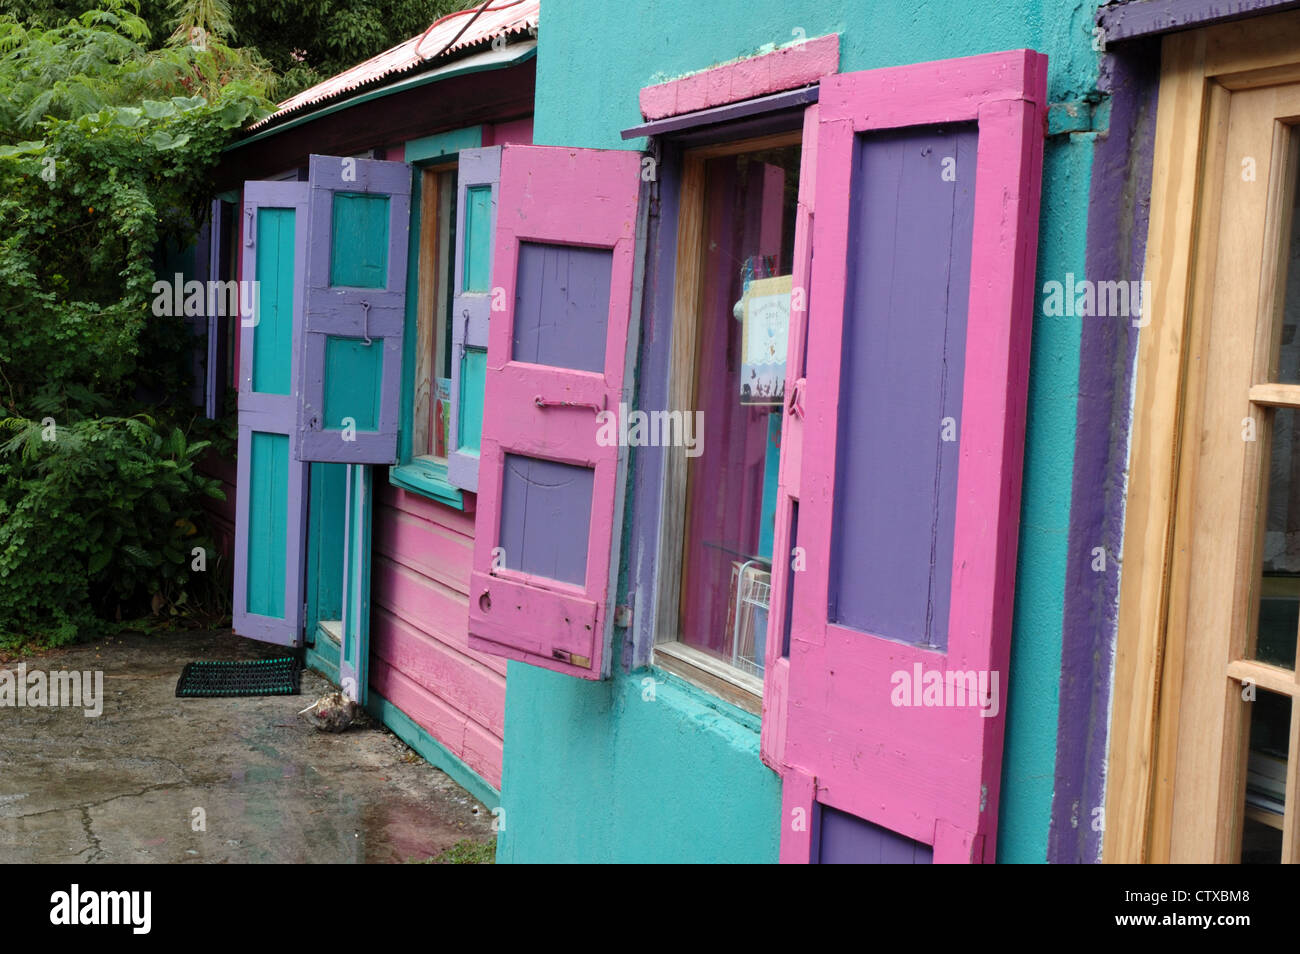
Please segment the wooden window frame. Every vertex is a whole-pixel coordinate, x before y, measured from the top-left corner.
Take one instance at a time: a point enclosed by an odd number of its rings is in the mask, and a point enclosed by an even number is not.
[[[1286,13],[1171,34],[1163,40],[1153,168],[1150,222],[1144,274],[1155,294],[1144,304],[1143,331],[1139,336],[1113,690],[1103,857],[1106,862],[1161,862],[1169,860],[1173,791],[1173,762],[1177,741],[1185,659],[1178,580],[1172,578],[1176,526],[1188,522],[1191,494],[1186,492],[1197,442],[1183,440],[1184,421],[1200,420],[1203,377],[1188,359],[1207,312],[1212,270],[1194,266],[1217,248],[1217,202],[1227,130],[1218,121],[1230,92],[1300,80],[1300,13]],[[1215,855],[1226,861],[1233,839],[1218,839]],[[1218,149],[1220,162],[1206,162]],[[1226,821],[1216,816],[1217,831]]]
[[[801,145],[804,130],[800,127],[787,131],[690,148],[683,152],[676,245],[672,333],[667,407],[683,409],[694,407],[699,343],[699,319],[704,291],[704,252],[706,237],[705,169],[707,160],[767,149]],[[665,473],[662,487],[658,587],[655,599],[656,633],[653,664],[751,713],[761,714],[763,681],[676,639],[680,617],[687,503],[675,504],[688,499],[688,467],[685,447],[665,447]]]
[[[412,431],[412,459],[429,461],[446,466],[446,456],[439,457],[431,452],[417,453],[415,449],[429,447],[429,423],[433,400],[433,386],[437,369],[443,364],[448,314],[439,317],[439,301],[444,301],[454,261],[454,249],[443,206],[447,198],[443,193],[450,193],[450,208],[445,212],[454,220],[456,213],[456,187],[444,189],[440,181],[445,173],[457,171],[458,161],[454,160],[417,168],[421,180],[419,249],[417,269],[418,287]]]

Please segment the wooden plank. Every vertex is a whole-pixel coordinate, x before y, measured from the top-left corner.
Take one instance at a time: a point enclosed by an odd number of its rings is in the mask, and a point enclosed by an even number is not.
[[[702,269],[705,232],[705,162],[692,154],[684,158],[679,200],[671,349],[669,364],[668,409],[692,408],[699,315],[704,288]],[[660,528],[657,606],[655,615],[657,629],[656,642],[677,639],[680,620],[686,506],[676,503],[686,501],[688,490],[688,461],[684,447],[663,448],[665,466],[662,495],[663,505]]]
[[[464,536],[432,522],[390,507],[381,507],[377,518],[375,551],[413,571],[463,595],[468,593],[473,538]]]
[[[1300,697],[1300,688],[1294,671],[1264,663],[1246,659],[1236,659],[1227,665],[1227,677],[1243,682],[1250,682],[1263,689],[1293,698]]]
[[[1194,33],[1170,37],[1164,43],[1153,162],[1153,188],[1144,273],[1163,292],[1148,303],[1147,326],[1139,337],[1125,530],[1125,563],[1119,603],[1103,856],[1106,862],[1139,862],[1147,860],[1149,814],[1154,784],[1159,692],[1168,591],[1167,581],[1177,484],[1174,464],[1180,443],[1180,395],[1186,347],[1185,309],[1190,290],[1191,243],[1197,208],[1198,169],[1205,104],[1204,37]]]
[[[1255,404],[1272,407],[1300,407],[1300,385],[1270,383],[1251,385],[1248,394],[1249,400]]]
[[[372,649],[374,654],[439,698],[481,725],[499,738],[503,738],[506,687],[504,674],[429,636],[400,618],[380,608],[375,613],[372,634]]]

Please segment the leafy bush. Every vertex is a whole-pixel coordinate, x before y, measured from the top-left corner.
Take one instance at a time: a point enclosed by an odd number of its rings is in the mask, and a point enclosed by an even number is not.
[[[210,445],[208,441],[190,441],[179,427],[166,432],[149,416],[142,414],[127,418],[111,417],[89,419],[60,428],[50,416],[39,422],[11,417],[0,422],[0,430],[12,436],[0,447],[0,647],[34,638],[53,645],[102,630],[101,619],[134,618],[167,601],[188,600],[187,585],[214,552],[212,540],[202,532],[201,495],[222,496],[218,482],[199,473],[195,466]],[[204,549],[201,563],[195,549]]]
[[[235,131],[270,108],[264,94],[271,79],[257,56],[225,46],[215,28],[195,47],[180,32],[159,49],[149,49],[150,34],[133,0],[99,0],[101,6],[48,29],[0,16],[0,441],[0,646],[35,640],[56,643],[100,631],[117,620],[191,605],[220,579],[200,504],[205,495],[222,496],[217,483],[197,472],[196,461],[212,447],[189,422],[191,334],[183,316],[154,316],[151,307],[159,251],[189,245],[211,192],[211,169]],[[205,547],[206,573],[191,570],[193,548]]]

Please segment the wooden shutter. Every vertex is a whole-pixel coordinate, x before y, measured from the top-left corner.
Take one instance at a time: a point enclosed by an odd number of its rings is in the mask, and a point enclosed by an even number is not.
[[[410,207],[411,171],[406,163],[312,155],[309,164],[311,240],[308,246],[304,351],[304,377],[299,409],[302,460],[352,463],[389,464],[396,463]]]
[[[618,411],[622,393],[633,285],[640,155],[634,152],[509,145],[502,147],[494,267],[493,314],[489,332],[476,535],[469,603],[470,647],[586,678],[602,678],[610,668],[606,647],[611,567],[622,449],[597,442],[600,411]]]
[[[451,435],[447,469],[449,482],[466,491],[477,492],[490,307],[492,250],[496,219],[502,146],[461,150],[457,176],[457,215],[453,305],[450,319],[453,323]]]
[[[817,125],[816,214],[814,226],[798,535],[807,569],[793,574],[788,718],[780,761],[786,776],[782,860],[990,861],[994,860],[1013,599],[1046,90],[1046,58],[1029,50],[827,77],[822,81]],[[969,700],[967,673],[986,679]],[[933,674],[940,674],[940,705],[932,704]]]
[[[304,182],[245,182],[241,244],[243,282],[256,282],[256,295],[241,295],[241,312],[246,301],[252,311],[241,313],[233,626],[239,635],[294,647],[301,643],[307,466],[299,457],[295,385],[298,380],[307,240],[308,185]]]

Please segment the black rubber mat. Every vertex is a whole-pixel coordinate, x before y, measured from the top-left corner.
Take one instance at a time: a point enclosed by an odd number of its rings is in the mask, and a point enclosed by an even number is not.
[[[246,661],[196,661],[185,665],[178,681],[175,693],[176,697],[228,697],[300,694],[301,665],[295,657],[278,658]]]

